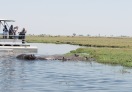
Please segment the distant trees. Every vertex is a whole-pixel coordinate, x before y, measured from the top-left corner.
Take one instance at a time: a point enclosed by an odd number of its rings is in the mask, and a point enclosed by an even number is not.
[[[73,33],[73,36],[76,36],[76,33]]]

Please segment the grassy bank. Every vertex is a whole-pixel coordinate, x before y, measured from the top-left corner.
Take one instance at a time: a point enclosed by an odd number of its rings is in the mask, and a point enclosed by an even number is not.
[[[112,37],[73,37],[61,36],[51,37],[45,36],[47,37],[37,36],[27,36],[26,40],[27,42],[44,43],[48,43],[65,44],[71,44],[73,45],[88,46],[85,48],[80,48],[74,51],[71,51],[71,53],[85,53],[88,57],[92,57],[96,59],[96,61],[100,63],[113,64],[118,64],[123,66],[132,67],[132,38]],[[88,47],[94,47],[92,48],[87,48]]]
[[[84,55],[88,55],[89,53],[89,56],[87,57],[92,57],[96,59],[97,62],[102,63],[108,64],[112,64],[116,65],[116,64],[129,67],[132,67],[132,49],[122,48],[79,48],[79,49],[71,51],[70,53],[79,53],[77,54],[81,53],[79,54],[84,53],[82,54],[87,53]]]
[[[132,47],[132,38],[125,38],[117,37],[119,38],[111,37],[75,37],[59,36],[49,36],[51,37],[47,36],[43,37],[44,36],[27,36],[26,39],[27,42],[31,42],[46,43],[50,43],[63,44],[67,44],[78,45],[82,46],[95,47],[105,47],[120,48],[125,48],[123,47],[127,48]]]

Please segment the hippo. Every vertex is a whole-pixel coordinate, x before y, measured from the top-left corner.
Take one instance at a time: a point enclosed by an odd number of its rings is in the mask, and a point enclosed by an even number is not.
[[[42,56],[38,56],[34,54],[21,54],[16,57],[17,59],[26,60],[56,60],[69,61],[87,61],[90,59],[87,57],[82,57],[76,54],[74,55],[69,56],[61,55],[54,55]]]
[[[16,57],[17,59],[30,60],[46,60],[53,59],[55,58],[42,57],[43,56],[39,57],[41,56],[36,56],[33,54],[21,54]]]

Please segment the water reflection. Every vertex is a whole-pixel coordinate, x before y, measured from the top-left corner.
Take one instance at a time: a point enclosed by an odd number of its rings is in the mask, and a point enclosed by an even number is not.
[[[38,43],[30,43],[30,45],[37,46],[38,48],[38,54],[44,54],[48,55],[59,54],[64,54],[70,52],[72,50],[74,50],[80,47],[80,46],[71,45],[65,44],[52,44]]]
[[[15,71],[14,66],[16,64],[9,59],[6,59],[0,62],[1,67],[0,68],[0,75],[1,81],[0,79],[1,84],[0,85],[2,86],[0,86],[2,90],[5,90],[12,91],[9,89],[13,88],[13,84],[14,74],[14,69]]]

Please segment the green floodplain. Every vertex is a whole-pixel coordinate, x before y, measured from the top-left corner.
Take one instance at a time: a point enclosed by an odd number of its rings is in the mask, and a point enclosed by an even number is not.
[[[120,65],[128,67],[132,67],[132,38],[130,37],[97,37],[79,36],[54,36],[32,35],[26,37],[26,41],[30,43],[49,43],[62,44],[66,44],[77,45],[82,46],[82,47],[72,51],[71,50],[70,54],[78,53],[76,54],[83,55],[89,57],[94,58],[96,62],[107,64],[118,65]]]

